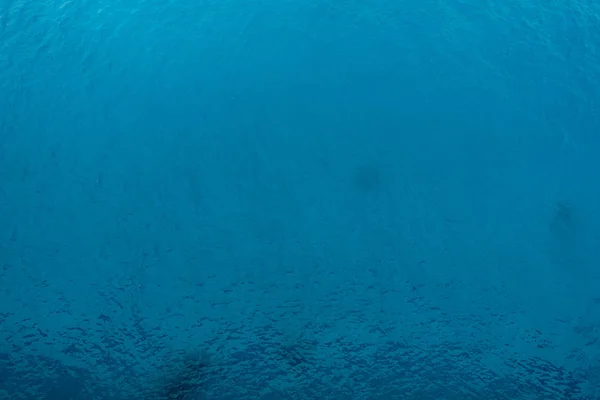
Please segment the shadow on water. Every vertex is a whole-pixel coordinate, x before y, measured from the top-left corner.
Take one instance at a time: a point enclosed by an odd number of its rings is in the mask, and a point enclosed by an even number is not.
[[[560,201],[555,204],[554,214],[550,224],[550,230],[553,236],[554,236],[558,239],[566,240],[573,236],[576,224],[574,213],[574,205],[568,201]]]
[[[163,388],[161,395],[166,399],[173,400],[185,400],[202,398],[203,391],[206,387],[207,381],[209,378],[209,370],[211,366],[211,361],[209,355],[204,351],[194,351],[185,355],[181,363],[166,374],[165,380],[162,384]]]

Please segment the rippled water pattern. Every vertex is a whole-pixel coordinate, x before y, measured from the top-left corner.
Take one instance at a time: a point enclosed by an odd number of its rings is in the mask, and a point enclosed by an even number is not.
[[[593,1],[440,0],[374,1],[0,0],[0,399],[21,400],[170,399],[265,400],[597,400],[600,396],[600,5]]]

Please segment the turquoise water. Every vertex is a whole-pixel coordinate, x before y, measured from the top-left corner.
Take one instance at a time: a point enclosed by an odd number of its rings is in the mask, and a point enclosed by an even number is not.
[[[66,1],[0,0],[0,399],[73,400],[105,399],[526,400],[590,400],[600,398],[600,8],[592,1],[453,0],[343,2],[134,0]]]

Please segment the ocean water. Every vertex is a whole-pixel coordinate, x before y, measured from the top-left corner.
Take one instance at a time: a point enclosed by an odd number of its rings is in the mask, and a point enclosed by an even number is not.
[[[198,400],[595,400],[600,396],[600,5],[592,1],[441,0],[375,1],[0,0],[0,399],[21,400]]]

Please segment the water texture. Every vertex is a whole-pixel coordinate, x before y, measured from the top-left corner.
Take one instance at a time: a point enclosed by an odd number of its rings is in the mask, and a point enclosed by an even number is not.
[[[591,400],[600,398],[600,4],[587,0],[539,1],[493,0],[334,1],[40,0],[0,0],[0,399],[69,400],[121,399],[312,400]]]

